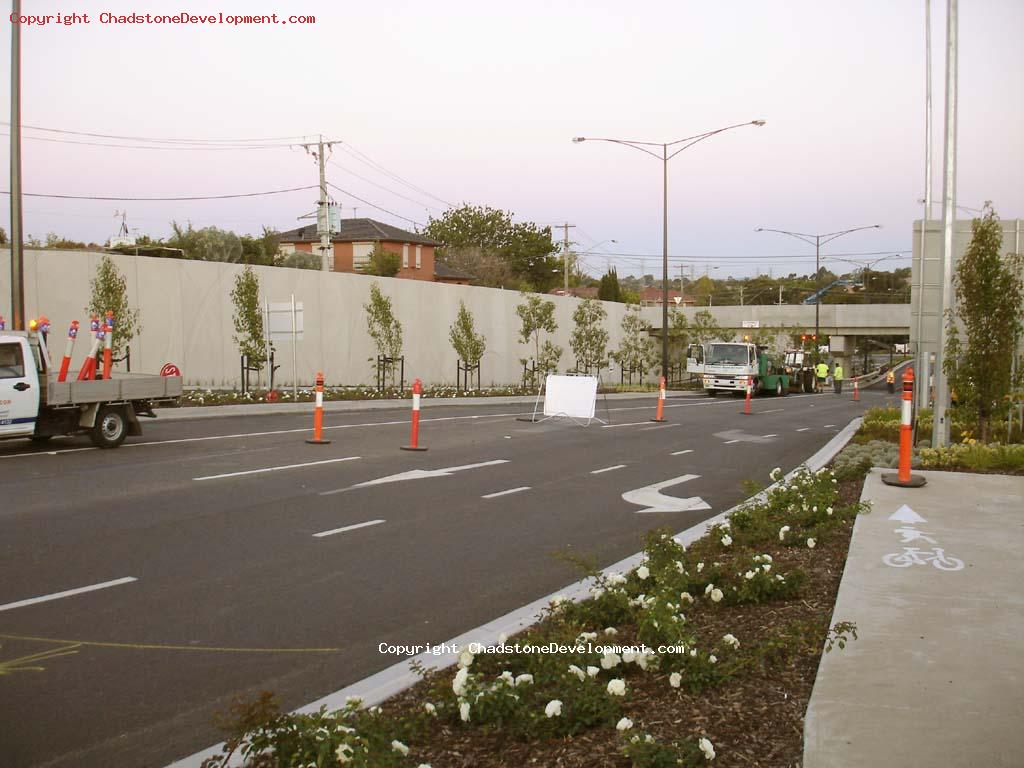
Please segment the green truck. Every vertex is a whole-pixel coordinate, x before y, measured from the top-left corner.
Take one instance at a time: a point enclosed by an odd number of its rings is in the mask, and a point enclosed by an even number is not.
[[[687,372],[701,376],[702,387],[709,396],[714,396],[719,392],[745,393],[747,381],[751,381],[754,393],[771,392],[778,396],[788,395],[791,384],[791,377],[782,363],[769,354],[766,347],[750,343],[712,342],[703,345],[697,344],[691,345],[688,351]]]

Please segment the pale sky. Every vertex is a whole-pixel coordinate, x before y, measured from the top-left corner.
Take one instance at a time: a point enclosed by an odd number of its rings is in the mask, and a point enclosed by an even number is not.
[[[661,162],[634,150],[602,142],[571,143],[573,135],[667,141],[755,119],[767,120],[764,128],[743,127],[701,142],[672,160],[669,167],[669,254],[692,258],[697,275],[718,266],[715,276],[812,271],[813,249],[785,236],[753,232],[758,226],[814,233],[880,223],[884,229],[849,235],[822,251],[835,254],[909,252],[912,221],[921,216],[924,179],[924,0],[789,0],[634,2],[532,0],[516,3],[388,0],[380,3],[294,2],[81,2],[77,5],[23,0],[23,14],[88,13],[91,25],[22,27],[23,123],[52,129],[159,139],[240,139],[322,135],[341,140],[420,189],[413,189],[336,146],[328,181],[393,213],[386,213],[332,189],[346,216],[367,216],[405,228],[439,214],[447,202],[491,205],[543,224],[569,221],[579,251],[614,238],[585,259],[595,275],[611,262],[623,273],[660,273],[662,196]],[[975,0],[960,3],[958,204],[977,208],[991,199],[1002,218],[1024,217],[1024,46],[1024,1]],[[314,161],[297,148],[197,151],[113,148],[25,139],[24,191],[89,196],[186,196],[235,194],[317,184]],[[123,202],[25,198],[25,231],[42,238],[51,230],[73,239],[104,241],[117,231],[113,211],[127,209],[131,228],[166,237],[171,219],[253,233],[265,224],[284,230],[315,206],[315,189],[270,197],[197,202]],[[260,26],[102,25],[99,13],[314,14],[316,24]],[[944,116],[945,2],[933,0],[934,198],[941,201]],[[25,130],[26,135],[99,143],[129,143]],[[10,25],[4,17],[0,56],[10,61]],[[8,138],[2,137],[3,190],[9,188]],[[0,77],[5,121],[10,84]],[[7,196],[0,221],[10,233]],[[843,272],[854,266],[840,262],[826,265]],[[907,258],[878,265],[906,266]]]

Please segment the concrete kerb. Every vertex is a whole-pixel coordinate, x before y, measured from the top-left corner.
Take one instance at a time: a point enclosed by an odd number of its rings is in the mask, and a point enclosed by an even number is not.
[[[439,671],[457,663],[457,653],[443,654],[423,654],[394,664],[381,671],[297,709],[295,713],[312,713],[325,706],[329,712],[344,707],[347,699],[358,696],[366,707],[378,704],[416,684],[422,678],[409,667],[416,662],[426,671]],[[588,578],[579,581],[447,641],[448,646],[462,647],[471,643],[494,646],[502,636],[509,637],[536,623],[542,611],[557,597],[574,600],[587,597],[592,581]],[[803,464],[757,494],[721,513],[679,533],[673,539],[688,546],[702,537],[713,526],[722,522],[737,510],[764,500],[772,489],[788,481],[803,467],[816,471],[827,465],[846,445],[860,426],[862,418],[854,419]],[[198,768],[206,758],[220,754],[224,742],[170,764],[165,768]],[[624,572],[636,567],[642,562],[643,553],[639,552],[604,569],[602,573]],[[232,760],[231,766],[240,766],[241,762]]]
[[[156,409],[157,419],[162,422],[172,422],[199,419],[208,419],[238,416],[260,416],[306,414],[311,413],[314,405],[311,401],[298,403],[220,405],[216,406],[190,406]],[[536,399],[535,395],[519,396],[443,398],[423,398],[423,408],[428,409],[441,406],[467,406],[533,404]],[[409,398],[378,400],[328,400],[324,402],[324,413],[408,409]],[[610,393],[598,395],[599,399],[617,400],[640,399],[647,397],[657,398],[657,391],[651,392]],[[697,397],[699,393],[678,390],[670,399]]]

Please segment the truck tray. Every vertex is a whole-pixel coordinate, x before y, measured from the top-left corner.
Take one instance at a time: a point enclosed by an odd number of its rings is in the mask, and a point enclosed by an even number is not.
[[[63,406],[94,403],[139,400],[151,400],[176,397],[182,395],[182,377],[148,374],[116,373],[108,380],[57,382],[55,375],[48,378],[46,402],[51,406]]]

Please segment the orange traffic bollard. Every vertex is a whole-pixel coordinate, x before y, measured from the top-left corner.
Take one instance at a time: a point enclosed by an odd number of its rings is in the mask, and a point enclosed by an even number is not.
[[[420,404],[422,392],[422,381],[418,378],[414,380],[412,389],[413,397],[413,406],[411,426],[411,435],[410,444],[406,446],[400,446],[401,450],[420,451],[426,451],[426,447],[419,446],[418,442],[420,414]]]
[[[856,377],[853,380],[853,402],[860,402],[859,389],[859,381]]]
[[[77,379],[79,381],[83,381],[95,379],[96,367],[96,357],[99,347],[103,340],[102,330],[99,324],[97,316],[93,315],[90,324],[93,340],[88,353],[79,372]]]
[[[314,433],[312,438],[305,441],[310,444],[330,444],[331,441],[322,438],[323,404],[324,376],[322,372],[318,372],[316,376],[314,424]]]
[[[114,322],[114,316],[112,311],[108,310],[105,314],[104,321],[103,319],[106,337],[103,352],[103,379],[108,380],[111,378],[112,366],[112,357]]]
[[[658,422],[662,422],[666,421],[663,415],[664,405],[666,394],[666,380],[663,375],[660,380],[659,396],[657,406],[656,417],[651,421]]]
[[[741,412],[745,415],[751,415],[752,380],[749,376],[746,381],[744,410]]]
[[[920,487],[926,484],[926,479],[919,475],[911,475],[912,443],[912,427],[914,376],[913,367],[908,367],[903,376],[903,386],[898,474],[883,474],[881,478],[883,482],[889,485],[904,487]]]
[[[67,377],[80,322],[73,320],[69,328],[65,351],[61,364],[58,376],[58,382],[65,382]]]

